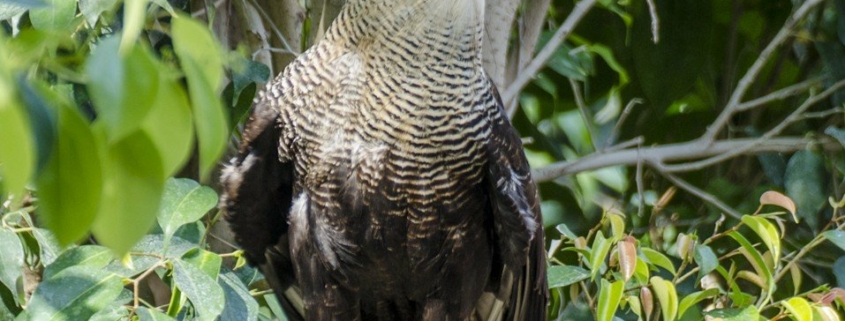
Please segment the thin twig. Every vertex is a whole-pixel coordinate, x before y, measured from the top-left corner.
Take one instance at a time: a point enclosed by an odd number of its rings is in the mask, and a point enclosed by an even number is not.
[[[808,0],[799,7],[792,16],[788,18],[784,25],[775,36],[772,40],[760,54],[757,59],[740,80],[730,97],[724,109],[713,123],[709,127],[706,133],[702,136],[702,140],[707,144],[711,144],[721,130],[727,123],[736,111],[741,102],[742,98],[746,93],[774,52],[788,37],[792,32],[797,23],[801,20],[816,6],[820,4],[823,0]]]
[[[659,43],[659,17],[656,6],[653,0],[646,0],[649,9],[649,13],[651,17],[651,23],[652,39],[654,44]]]
[[[701,199],[715,206],[727,214],[737,219],[741,219],[741,214],[733,208],[722,202],[718,198],[707,192],[698,188],[691,184],[663,169],[664,165],[657,163],[648,163],[666,178],[677,186],[683,189]]]
[[[575,27],[591,8],[596,4],[598,0],[582,0],[576,4],[572,11],[561,26],[538,54],[515,79],[504,92],[502,96],[504,102],[512,101],[522,89],[539,71],[546,63],[561,44],[571,33]]]
[[[744,111],[765,105],[772,102],[782,100],[799,94],[805,92],[814,86],[820,83],[822,79],[816,78],[812,78],[801,82],[781,89],[761,97],[739,104],[736,108],[736,112]]]
[[[580,113],[586,129],[590,137],[590,141],[595,151],[601,151],[596,143],[597,136],[594,129],[592,125],[593,123],[591,114],[588,111],[582,96],[580,87],[576,80],[569,78],[569,82],[575,99],[576,104]]]
[[[623,124],[627,119],[633,109],[634,106],[638,104],[642,104],[643,100],[639,98],[631,99],[621,113],[604,146],[611,146],[613,141],[616,137]]]
[[[273,31],[280,40],[287,51],[299,55],[299,53],[292,49],[285,36],[281,32],[267,12],[258,4],[257,0],[250,0],[254,7],[270,26]]]

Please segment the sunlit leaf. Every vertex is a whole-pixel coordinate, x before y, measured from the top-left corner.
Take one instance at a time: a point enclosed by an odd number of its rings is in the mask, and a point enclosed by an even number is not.
[[[95,26],[100,17],[102,13],[113,8],[117,2],[117,0],[79,0],[79,9],[81,13],[85,18],[89,26]]]
[[[20,239],[15,232],[4,228],[0,228],[0,249],[2,249],[2,255],[0,255],[0,282],[13,293],[17,290],[17,281],[22,275],[24,260],[24,252]]]
[[[103,186],[103,172],[100,147],[86,121],[71,107],[60,107],[58,111],[58,131],[55,149],[48,163],[38,179],[37,184],[40,202],[39,210],[40,216],[51,229],[60,243],[65,245],[77,241],[86,235],[100,208]]]
[[[123,36],[120,42],[119,48],[121,53],[126,53],[133,47],[135,47],[136,40],[142,31],[146,17],[146,11],[148,0],[124,0],[123,21],[124,26],[123,31]]]
[[[145,234],[151,229],[155,221],[164,186],[164,179],[162,175],[162,169],[158,152],[148,136],[139,130],[109,147],[107,160],[109,165],[104,187],[105,192],[101,211],[92,227],[92,231],[100,243],[111,248],[120,256],[127,252]]]
[[[792,214],[794,219],[797,224],[798,220],[796,214],[797,210],[794,202],[787,196],[775,191],[766,191],[761,195],[760,200],[761,205],[773,205],[778,206],[787,210]]]
[[[664,279],[658,276],[653,276],[650,281],[661,307],[662,315],[664,320],[675,320],[678,312],[678,299],[674,284],[670,281]]]
[[[55,31],[72,29],[72,24],[76,11],[76,1],[72,0],[45,0],[47,6],[30,10],[30,19],[34,27],[41,30],[46,30]]]
[[[779,257],[781,248],[780,240],[780,236],[776,227],[765,218],[757,216],[750,216],[746,215],[742,217],[742,222],[744,223],[756,233],[767,247],[772,254],[775,265],[779,261]]]
[[[223,290],[217,282],[192,264],[179,260],[174,260],[174,281],[177,287],[185,294],[199,314],[198,320],[203,321],[210,321],[215,320],[221,314],[225,300]]]
[[[682,299],[678,306],[678,316],[683,316],[688,309],[698,303],[706,299],[714,298],[719,295],[719,289],[715,288],[711,288],[709,289],[689,294]]]
[[[816,316],[817,316],[820,321],[840,321],[841,319],[835,309],[829,306],[825,306],[813,305],[812,307],[814,311],[814,321]]]
[[[601,278],[599,297],[596,309],[598,321],[608,321],[612,320],[618,308],[620,300],[622,296],[624,288],[624,281],[618,281],[610,283],[605,279]]]
[[[800,297],[793,297],[789,299],[781,302],[781,303],[789,312],[792,318],[797,321],[813,321],[813,312],[811,307],[809,303],[804,299]]]
[[[118,37],[110,37],[100,42],[88,61],[85,68],[89,80],[88,89],[98,114],[97,121],[106,127],[108,142],[112,143],[121,139],[136,130],[150,111],[159,87],[159,78],[155,62],[150,53],[142,46],[135,46],[124,54],[118,52]]]
[[[606,239],[601,231],[599,231],[594,239],[590,257],[591,278],[595,278],[599,273],[602,269],[602,265],[610,250],[613,243],[610,239]]]
[[[728,234],[741,245],[740,252],[744,254],[749,259],[749,263],[753,265],[758,274],[757,276],[762,277],[760,287],[766,292],[768,297],[770,297],[774,287],[774,279],[772,269],[773,268],[765,264],[765,261],[762,256],[744,236],[734,230]]]
[[[29,320],[49,320],[53,321],[64,320],[86,320],[95,313],[103,308],[117,298],[123,288],[123,284],[118,276],[104,271],[98,268],[87,266],[74,266],[68,268],[39,284],[32,296],[31,300],[27,306]]]
[[[35,156],[34,143],[31,135],[29,123],[21,107],[11,96],[0,93],[0,141],[0,177],[0,181],[8,192],[20,196],[34,171],[35,163]],[[10,85],[1,78],[0,87]],[[0,74],[0,78],[4,75]]]
[[[192,264],[213,279],[217,279],[219,274],[222,262],[222,257],[215,253],[197,248],[195,248],[187,252],[183,255],[182,260]]]
[[[66,269],[73,266],[89,266],[95,268],[103,268],[114,259],[114,254],[105,247],[94,245],[84,245],[67,250],[62,253],[53,263],[46,266],[43,273],[43,279],[48,279]]]
[[[625,224],[624,217],[622,214],[614,212],[609,212],[606,217],[607,217],[610,223],[611,229],[611,236],[613,241],[619,241],[625,236],[624,232],[625,228]]]
[[[221,54],[217,44],[206,26],[190,18],[183,17],[173,20],[173,28],[174,48],[179,58],[188,81],[189,95],[191,99],[199,149],[199,159],[200,179],[205,180],[225,148],[228,132],[225,113],[217,92],[223,74]]]
[[[160,154],[164,172],[164,177],[169,177],[177,173],[183,166],[190,156],[193,149],[193,125],[190,105],[181,84],[165,74],[160,80],[156,97],[148,114],[140,125],[141,129],[150,137]],[[164,73],[163,68],[159,63],[159,73]]]
[[[636,248],[632,237],[629,237],[617,243],[617,251],[619,258],[619,269],[623,279],[626,282],[633,276],[638,259],[637,258]]]
[[[174,321],[176,320],[164,313],[163,313],[156,309],[151,309],[141,306],[136,312],[139,318],[139,321]]]
[[[673,264],[670,259],[663,254],[654,250],[649,248],[643,247],[641,251],[645,258],[648,262],[657,266],[665,269],[674,275],[677,274],[676,270]]]

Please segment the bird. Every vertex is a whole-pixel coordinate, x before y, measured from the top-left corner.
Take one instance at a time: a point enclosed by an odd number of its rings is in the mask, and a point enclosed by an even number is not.
[[[519,135],[510,123],[497,89],[482,67],[484,0],[349,0],[321,39],[298,57],[256,95],[249,118],[243,126],[238,152],[221,173],[222,192],[219,206],[248,262],[260,268],[290,320],[448,320],[452,321],[499,320],[546,320],[548,297],[543,226],[538,192]]]

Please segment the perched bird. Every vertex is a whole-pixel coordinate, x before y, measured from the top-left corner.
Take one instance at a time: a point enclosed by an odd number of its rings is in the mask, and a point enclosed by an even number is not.
[[[239,154],[223,172],[221,207],[249,261],[260,267],[292,320],[546,320],[546,263],[538,194],[519,137],[504,112],[498,93],[482,67],[483,0],[349,0],[322,40],[296,59],[256,97],[250,119],[245,126]]]

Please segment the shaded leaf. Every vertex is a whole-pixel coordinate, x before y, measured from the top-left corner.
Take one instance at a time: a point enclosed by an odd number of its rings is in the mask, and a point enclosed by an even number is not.
[[[95,268],[100,268],[104,267],[114,259],[113,253],[104,247],[96,245],[85,245],[66,250],[53,263],[46,266],[43,273],[43,279],[48,279],[52,277],[65,269],[75,266],[89,266]]]
[[[692,293],[688,295],[683,298],[678,306],[678,315],[683,316],[688,309],[698,303],[706,299],[714,298],[719,295],[719,288],[711,288],[706,290]]]
[[[22,244],[20,239],[15,232],[4,228],[0,228],[0,249],[2,249],[2,255],[0,255],[0,282],[7,287],[12,293],[16,292],[17,286],[17,280],[21,277],[24,263],[24,253]],[[2,300],[0,300],[0,305],[2,305]]]
[[[207,212],[217,204],[217,195],[210,187],[202,186],[193,180],[172,178],[167,180],[157,218],[166,238],[171,237],[179,227],[185,224],[199,220]]]
[[[156,309],[151,309],[141,306],[136,312],[139,318],[139,321],[174,321],[176,320],[164,313],[163,313]],[[231,320],[236,320],[235,318]]]
[[[79,9],[81,13],[85,18],[89,26],[95,26],[99,18],[102,13],[113,8],[117,2],[117,0],[79,0]]]
[[[798,217],[803,218],[812,229],[817,230],[820,223],[817,213],[824,206],[827,194],[824,187],[826,180],[826,176],[824,168],[824,163],[820,155],[810,151],[805,150],[798,152],[791,157],[788,163],[785,178],[785,182],[786,194],[797,204],[797,209]]]
[[[97,312],[105,307],[118,297],[123,287],[121,280],[118,276],[93,267],[85,266],[73,266],[40,283],[33,294],[31,300],[27,306],[29,320],[86,320]]]
[[[242,283],[235,274],[231,272],[221,273],[218,282],[224,291],[225,303],[224,308],[220,316],[220,320],[257,320],[259,307],[257,302],[251,295],[248,288]]]
[[[202,271],[191,264],[178,259],[174,261],[174,280],[175,284],[187,297],[191,302],[199,314],[199,320],[204,321],[208,321],[215,320],[221,313],[225,302],[223,290],[217,282]]]
[[[831,230],[824,232],[822,235],[827,239],[839,247],[843,250],[845,250],[845,231],[841,230]]]
[[[665,269],[674,275],[677,273],[673,264],[670,259],[663,254],[654,250],[649,248],[644,247],[640,249],[643,255],[644,255],[647,262],[653,264],[657,266]]]
[[[704,313],[708,316],[716,318],[720,318],[725,321],[743,321],[758,320],[760,316],[758,309],[753,305],[748,305],[742,308],[716,309]]]
[[[76,11],[76,1],[72,0],[45,0],[47,6],[37,8],[30,10],[30,19],[34,27],[41,30],[57,31],[66,30],[72,30],[72,24]]]
[[[564,287],[584,280],[590,277],[590,271],[589,271],[577,266],[561,265],[556,265],[549,267],[547,272],[549,288],[553,288]]]
[[[30,133],[30,125],[20,105],[12,99],[11,92],[0,92],[0,138],[0,160],[0,182],[7,192],[12,193],[18,196],[22,195],[25,186],[33,174],[35,162],[34,142]],[[1,91],[7,91],[12,88],[10,79],[6,79],[0,72],[0,87],[4,87]]]
[[[700,279],[711,272],[716,269],[719,264],[718,259],[715,254],[709,246],[702,244],[698,244],[700,245],[696,245],[695,250],[694,258],[696,263],[699,267],[699,279]]]

